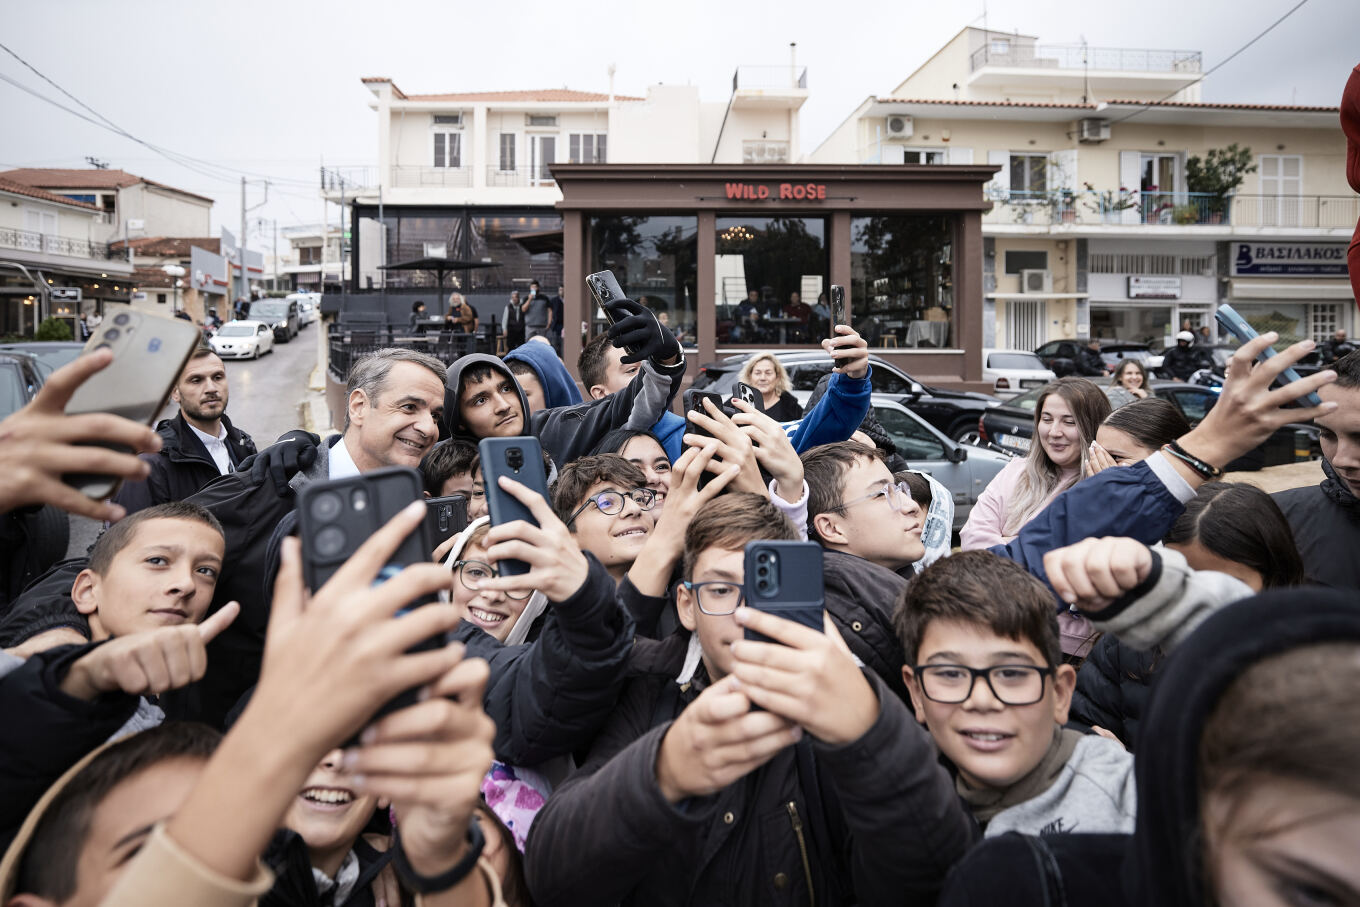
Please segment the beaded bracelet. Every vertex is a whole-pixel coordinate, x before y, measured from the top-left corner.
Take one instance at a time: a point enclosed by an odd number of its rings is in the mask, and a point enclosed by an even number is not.
[[[1206,480],[1214,480],[1222,477],[1223,470],[1189,453],[1174,440],[1163,446],[1162,450],[1175,458],[1180,460]]]

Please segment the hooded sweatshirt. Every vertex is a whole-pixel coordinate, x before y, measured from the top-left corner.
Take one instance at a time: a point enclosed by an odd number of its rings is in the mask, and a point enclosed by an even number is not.
[[[565,464],[590,453],[609,431],[621,428],[648,429],[666,411],[683,381],[685,364],[682,358],[675,366],[657,366],[648,359],[625,389],[609,396],[571,406],[540,410],[532,414],[522,432],[536,436],[555,464]],[[522,389],[502,360],[486,354],[473,354],[459,358],[449,369],[445,397],[445,423],[451,437],[476,445],[481,440],[464,421],[458,405],[465,373],[475,366],[486,365],[510,379],[517,391],[523,413],[528,413],[528,404]]]
[[[570,406],[582,403],[582,397],[577,386],[565,366],[556,354],[551,345],[536,341],[529,341],[515,348],[504,356],[504,361],[522,361],[533,369],[544,391],[547,408]]]
[[[1201,866],[1201,828],[1198,756],[1203,728],[1228,686],[1249,667],[1269,657],[1302,646],[1341,641],[1360,643],[1360,594],[1305,588],[1274,590],[1223,608],[1201,624],[1168,660],[1153,691],[1136,756],[1138,807],[1134,835],[1066,835],[1039,838],[1010,834],[986,841],[955,868],[938,903],[943,907],[1005,903],[1017,907],[1051,904],[1059,886],[1066,905],[1197,907],[1206,904],[1207,886]]]
[[[1340,588],[1360,588],[1360,559],[1355,558],[1355,552],[1360,549],[1360,502],[1336,474],[1330,463],[1325,459],[1321,461],[1325,479],[1320,485],[1285,490],[1272,496],[1288,521],[1304,565],[1305,573],[1312,582]]]

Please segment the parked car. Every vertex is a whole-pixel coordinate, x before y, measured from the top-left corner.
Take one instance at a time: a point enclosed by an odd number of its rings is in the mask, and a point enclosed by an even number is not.
[[[33,354],[41,376],[45,380],[52,372],[77,358],[84,348],[84,343],[69,341],[27,341],[0,345],[0,352],[21,352]]]
[[[248,320],[269,324],[273,329],[275,341],[288,342],[299,333],[299,317],[298,304],[295,299],[268,298],[254,301],[249,305]]]
[[[275,334],[269,325],[258,321],[243,320],[230,322],[218,329],[209,342],[214,351],[223,359],[257,359],[264,353],[274,351]]]
[[[1035,353],[1017,350],[985,349],[983,351],[983,379],[992,383],[995,396],[1002,399],[1008,399],[1032,388],[1040,387],[1056,379],[1055,373],[1044,365]]]
[[[65,556],[69,541],[69,520],[66,513],[50,505],[45,505],[36,510],[18,513],[17,517],[22,523],[28,543],[27,552],[36,573],[42,573]],[[33,353],[12,349],[0,351],[0,421],[28,404],[42,387],[46,375],[41,360]]]
[[[1044,365],[1060,377],[1076,374],[1076,363],[1080,361],[1080,351],[1089,344],[1089,340],[1062,339],[1047,342],[1036,349],[1035,353]],[[1148,345],[1135,342],[1100,338],[1100,356],[1111,371],[1123,358],[1134,358],[1148,367],[1148,358],[1153,355]]]
[[[303,327],[317,320],[319,313],[320,293],[305,293],[301,292],[289,294],[285,299],[297,302],[299,314],[299,327]]]
[[[1033,413],[1042,388],[1021,395],[984,413],[979,421],[979,434],[983,440],[1015,456],[1027,455],[1033,443]],[[1263,444],[1227,466],[1227,470],[1242,471],[1320,458],[1319,429],[1310,423],[1292,423],[1279,428]],[[1217,402],[1220,389],[1193,384],[1153,380],[1150,386],[1156,396],[1169,400],[1177,406],[1192,426],[1197,425]]]
[[[884,359],[870,354],[871,384],[874,393],[890,396],[948,437],[959,442],[975,438],[978,417],[983,410],[1000,402],[995,397],[975,392],[950,390],[926,386]],[[774,354],[788,372],[795,396],[800,391],[812,392],[822,377],[834,368],[832,358],[822,351],[788,351]],[[702,366],[693,384],[694,389],[729,394],[748,355],[736,355]]]

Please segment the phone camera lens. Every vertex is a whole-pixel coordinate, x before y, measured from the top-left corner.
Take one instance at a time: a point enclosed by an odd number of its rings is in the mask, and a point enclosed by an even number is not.
[[[110,344],[105,342],[100,342],[95,348],[96,351],[104,349],[110,349],[112,348]]]
[[[768,577],[770,574],[770,570],[768,566],[761,565],[757,570],[757,575],[762,578]]]
[[[111,328],[105,331],[103,336],[105,341],[111,341],[115,340],[119,337],[121,332],[116,328]]]
[[[757,586],[758,590],[763,593],[769,591],[771,587],[770,580],[763,579],[758,581]]]
[[[514,470],[519,470],[524,464],[524,457],[521,448],[509,448],[506,453],[506,462],[509,467]]]
[[[131,320],[129,314],[125,313],[121,313],[112,318],[115,325],[126,325]]]
[[[317,496],[311,503],[311,515],[319,521],[327,522],[335,518],[341,511],[343,504],[339,495],[328,492]]]
[[[315,538],[315,545],[317,553],[323,557],[331,557],[342,551],[346,543],[345,533],[338,526],[328,526],[318,533]]]

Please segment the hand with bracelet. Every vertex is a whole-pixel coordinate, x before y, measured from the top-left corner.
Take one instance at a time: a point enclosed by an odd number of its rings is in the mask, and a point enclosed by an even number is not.
[[[1323,370],[1277,389],[1272,389],[1272,384],[1287,367],[1294,365],[1314,349],[1314,341],[1307,340],[1294,344],[1262,363],[1256,363],[1257,356],[1278,339],[1278,334],[1269,332],[1241,346],[1231,359],[1228,377],[1216,404],[1194,429],[1163,450],[1163,456],[1194,487],[1219,476],[1227,465],[1265,441],[1275,431],[1288,423],[1303,422],[1332,412],[1338,404],[1326,403],[1313,407],[1283,408],[1287,404],[1336,380],[1335,370]]]

